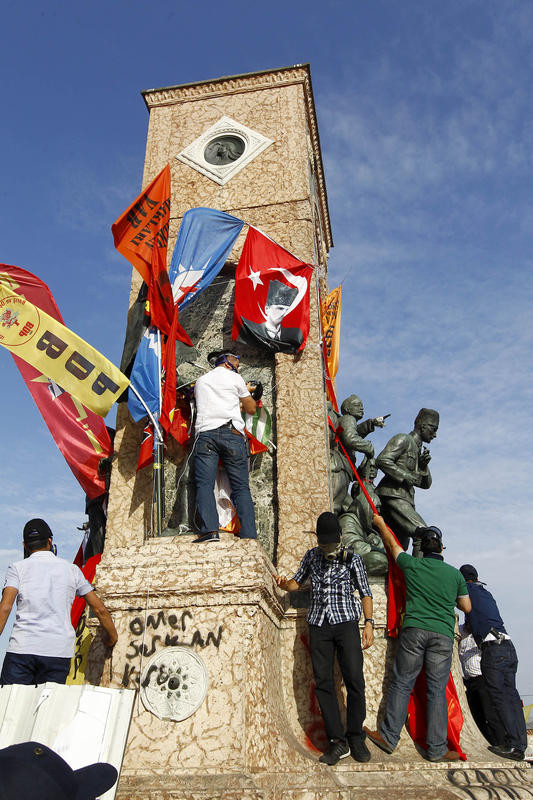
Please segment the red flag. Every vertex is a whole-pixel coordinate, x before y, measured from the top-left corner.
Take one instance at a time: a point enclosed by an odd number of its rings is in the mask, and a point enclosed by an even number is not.
[[[176,367],[175,344],[176,340],[183,341],[186,345],[193,346],[190,338],[178,321],[179,312],[177,304],[174,309],[173,321],[164,348],[163,359],[165,378],[163,390],[162,409],[160,423],[164,430],[172,435],[181,443],[187,440],[188,436],[182,441],[183,431],[182,421],[180,417],[180,412],[175,413],[177,408],[176,389]]]
[[[143,438],[140,445],[137,467],[137,471],[154,462],[153,452],[154,442],[154,431],[152,423],[149,422],[145,427],[143,431]]]
[[[309,288],[313,267],[301,261],[253,227],[250,226],[236,272],[233,338],[261,345],[275,351],[294,353],[304,348],[309,331]]]
[[[146,284],[150,286],[153,246],[164,250],[166,267],[166,256],[170,210],[170,168],[167,164],[163,169],[119,218],[112,225],[115,247],[134,267],[142,276]]]
[[[408,707],[407,728],[413,740],[423,749],[427,748],[426,740],[427,730],[426,722],[427,702],[427,694],[425,668],[422,668],[410,697]],[[467,758],[460,746],[460,734],[464,721],[451,672],[446,689],[446,697],[448,712],[447,739],[448,749],[456,751],[464,762]]]
[[[101,553],[96,554],[89,559],[83,567],[79,565],[78,560],[81,552],[81,558],[83,558],[83,551],[81,546],[74,561],[80,568],[87,581],[91,583],[93,582],[95,576],[96,568],[100,561],[102,556]],[[82,614],[85,607],[85,598],[76,596],[73,602],[71,612],[71,622],[75,630],[76,629]]]
[[[162,248],[154,246],[152,252],[150,282],[148,288],[148,308],[151,324],[156,327],[165,334],[169,334],[174,315],[174,304],[171,286],[166,266],[166,247]]]
[[[97,473],[100,460],[111,455],[113,447],[103,418],[91,411],[25,361],[13,355],[16,364],[51,434],[84,492],[92,499],[106,492],[104,478]],[[63,319],[48,287],[37,277],[23,269],[10,265],[0,264],[0,282],[63,324]]]

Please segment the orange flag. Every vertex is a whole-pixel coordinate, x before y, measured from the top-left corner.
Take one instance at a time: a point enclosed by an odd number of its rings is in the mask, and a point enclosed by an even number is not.
[[[342,289],[339,285],[339,287],[330,292],[321,306],[321,312],[323,336],[330,378],[334,379],[338,370],[341,314],[341,305]]]
[[[170,212],[170,169],[168,163],[164,168],[119,218],[112,225],[115,247],[138,271],[149,286],[152,270],[152,252],[155,245],[165,253],[165,268]]]

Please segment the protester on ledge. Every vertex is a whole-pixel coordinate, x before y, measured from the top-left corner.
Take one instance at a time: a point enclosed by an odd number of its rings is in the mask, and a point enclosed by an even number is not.
[[[372,520],[385,545],[404,574],[406,589],[406,606],[393,668],[393,677],[387,696],[385,716],[379,729],[374,731],[365,728],[368,737],[387,754],[393,753],[399,740],[402,728],[406,720],[410,695],[421,669],[425,665],[427,694],[427,760],[434,762],[459,760],[459,753],[447,749],[447,729],[448,715],[446,697],[446,687],[449,679],[453,649],[455,624],[455,604],[466,613],[471,609],[467,588],[461,573],[443,560],[442,534],[437,527],[418,527],[415,533],[420,539],[422,559],[407,554],[398,543],[381,516],[375,514]]]
[[[330,512],[324,512],[318,518],[316,528],[318,546],[306,552],[295,575],[290,580],[283,576],[276,576],[277,586],[286,591],[295,591],[309,578],[311,582],[311,603],[308,614],[310,650],[316,686],[316,694],[321,710],[327,735],[330,742],[328,749],[318,760],[331,766],[351,754],[356,761],[365,762],[370,761],[370,753],[365,743],[365,734],[362,726],[366,713],[362,650],[372,646],[374,639],[373,601],[362,557],[341,547],[341,529],[336,516]],[[346,731],[342,724],[336,695],[333,673],[335,652],[347,692]],[[361,644],[359,624],[362,609],[365,617]],[[353,595],[356,588],[361,599]]]
[[[488,747],[494,754],[516,761],[524,760],[527,743],[527,733],[521,701],[515,683],[518,661],[516,651],[510,637],[507,633],[496,603],[492,595],[478,579],[477,569],[469,564],[465,564],[459,568],[466,581],[471,603],[471,611],[466,616],[466,621],[481,652],[481,672],[486,682],[492,703],[504,729],[504,741]]]
[[[214,355],[215,368],[198,379],[195,385],[196,417],[195,430],[196,438],[193,450],[197,508],[201,521],[201,533],[193,542],[201,543],[219,541],[219,522],[214,493],[214,488],[219,460],[223,462],[231,487],[231,499],[236,509],[241,526],[240,538],[257,538],[254,510],[249,485],[247,448],[241,406],[246,413],[254,415],[257,403],[250,394],[254,389],[253,384],[246,384],[239,374],[239,356],[224,352]]]
[[[75,596],[82,596],[97,616],[105,632],[105,641],[108,646],[114,646],[118,637],[111,617],[105,606],[77,566],[56,556],[53,547],[53,533],[43,519],[32,519],[24,526],[23,537],[25,559],[11,564],[8,568],[0,606],[0,635],[2,632],[16,599],[16,620],[11,633],[0,677],[0,684],[37,684],[49,681],[65,684],[70,668],[70,661],[74,654],[75,634],[70,618],[72,604]]]

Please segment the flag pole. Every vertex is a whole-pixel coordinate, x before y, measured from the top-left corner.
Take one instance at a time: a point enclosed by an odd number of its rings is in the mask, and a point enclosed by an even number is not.
[[[157,513],[156,519],[157,523],[157,536],[161,536],[163,514],[161,510],[161,494],[158,495],[158,489],[161,490],[162,456],[163,450],[163,435],[159,424],[151,412],[140,393],[130,381],[130,387],[143,406],[154,428],[154,485],[155,499],[157,507],[156,511]],[[159,466],[156,458],[160,458]]]
[[[154,487],[153,489],[156,508],[156,536],[161,537],[164,512],[164,471],[163,448],[163,438],[161,437],[156,441],[154,437],[154,463],[153,467]],[[158,345],[157,349],[158,359],[158,374],[159,378],[158,382],[159,394],[159,417],[161,417],[162,405],[161,364],[161,331],[157,328],[157,333]]]

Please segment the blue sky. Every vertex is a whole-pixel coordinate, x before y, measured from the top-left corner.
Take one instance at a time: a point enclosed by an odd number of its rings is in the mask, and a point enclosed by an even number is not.
[[[0,260],[31,270],[49,285],[68,325],[116,362],[120,361],[131,269],[113,247],[110,225],[139,192],[148,118],[139,90],[310,61],[324,159],[335,246],[330,257],[330,286],[343,282],[344,296],[339,398],[358,392],[369,415],[391,412],[387,428],[372,437],[378,452],[392,433],[409,431],[420,406],[434,407],[442,413],[439,434],[431,446],[434,487],[417,495],[417,506],[427,521],[443,528],[450,563],[473,562],[494,593],[520,655],[519,687],[527,702],[533,702],[533,657],[529,605],[533,559],[531,478],[533,459],[531,426],[532,164],[533,5],[505,0],[391,1],[380,0],[320,3],[272,1],[267,7],[237,2],[191,6],[166,0],[148,5],[132,0],[4,4],[0,54],[4,116],[0,132]],[[83,495],[51,439],[9,355],[3,351],[0,405],[4,422],[0,490],[3,519],[0,571],[20,552],[19,541],[25,520],[42,515],[53,527],[62,555],[72,557],[80,540],[75,528],[85,520]]]

